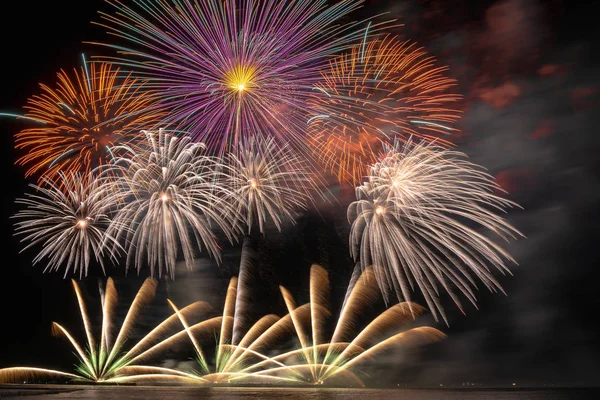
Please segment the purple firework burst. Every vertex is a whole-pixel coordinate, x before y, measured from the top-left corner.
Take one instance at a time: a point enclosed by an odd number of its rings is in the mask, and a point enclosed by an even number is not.
[[[368,26],[361,22],[343,22],[346,17],[361,6],[362,0],[342,0],[331,6],[324,0],[176,0],[132,1],[133,7],[116,0],[106,0],[118,11],[114,15],[102,13],[102,25],[112,34],[126,41],[128,45],[103,44],[118,51],[122,55],[110,59],[116,63],[133,68],[148,82],[144,89],[159,97],[161,106],[170,112],[165,123],[192,134],[195,139],[204,142],[213,153],[221,155],[235,146],[244,137],[260,135],[274,138],[279,145],[286,144],[306,155],[307,149],[304,138],[308,114],[305,105],[332,56],[360,41]]]

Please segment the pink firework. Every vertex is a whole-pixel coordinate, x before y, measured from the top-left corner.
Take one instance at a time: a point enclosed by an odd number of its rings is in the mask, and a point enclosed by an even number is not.
[[[122,55],[110,59],[115,63],[136,69],[141,77],[148,80],[145,90],[157,96],[163,108],[170,112],[166,122],[174,129],[181,129],[192,134],[195,139],[204,142],[213,154],[223,155],[244,137],[259,136],[274,138],[278,145],[286,145],[303,154],[308,153],[304,136],[307,125],[306,103],[332,57],[359,42],[366,33],[367,23],[349,22],[348,15],[360,7],[362,0],[342,0],[330,6],[323,0],[294,0],[286,1],[264,0],[179,0],[135,1],[131,7],[116,0],[106,0],[116,9],[114,14],[102,13],[102,25],[113,35],[125,40],[125,45],[103,44],[118,51]],[[375,24],[369,27],[369,33],[380,29]]]

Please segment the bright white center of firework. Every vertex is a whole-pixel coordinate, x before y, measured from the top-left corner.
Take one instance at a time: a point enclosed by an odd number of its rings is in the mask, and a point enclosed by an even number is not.
[[[84,219],[80,219],[79,221],[78,219],[77,226],[80,228],[85,228],[87,225],[87,221]]]
[[[380,206],[377,206],[375,210],[376,213],[380,215],[384,213],[384,207]]]
[[[252,189],[256,189],[258,185],[258,184],[255,179],[250,179],[249,182]]]
[[[393,182],[393,186],[396,187],[398,187],[402,184],[401,183],[400,179],[395,179]]]
[[[160,197],[161,201],[163,202],[167,202],[169,200],[169,196],[166,194],[162,194]]]
[[[238,84],[237,88],[240,92],[245,90],[245,84],[241,83],[242,84]]]

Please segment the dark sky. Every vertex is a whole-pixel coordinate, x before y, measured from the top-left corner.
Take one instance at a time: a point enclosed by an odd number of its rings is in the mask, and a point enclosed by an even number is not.
[[[447,298],[445,304],[450,316],[450,327],[438,325],[450,338],[413,358],[380,360],[382,380],[418,385],[459,384],[466,381],[499,384],[514,382],[527,385],[597,385],[600,345],[596,329],[599,306],[597,281],[600,277],[598,266],[600,184],[599,180],[600,114],[599,42],[592,40],[597,27],[598,4],[555,0],[443,1],[410,1],[368,0],[365,15],[389,11],[404,24],[397,34],[417,41],[450,67],[465,100],[459,145],[475,162],[485,166],[524,208],[507,216],[528,238],[506,246],[519,263],[513,270],[515,276],[499,278],[508,295],[480,293],[479,310],[468,308],[466,317],[458,313]],[[50,322],[56,320],[78,331],[77,309],[70,285],[60,273],[43,275],[41,266],[31,267],[34,252],[17,253],[22,246],[13,236],[11,216],[17,211],[13,201],[27,190],[22,168],[15,167],[14,136],[26,123],[1,119],[2,160],[5,177],[2,224],[4,249],[0,287],[2,310],[0,366],[27,365],[68,368],[74,361],[67,343],[50,336]],[[85,45],[81,41],[106,38],[101,29],[91,25],[99,8],[107,9],[101,0],[74,2],[14,2],[2,13],[3,63],[4,82],[0,94],[0,110],[18,112],[30,94],[37,92],[38,82],[53,83],[57,70],[80,65],[80,53],[94,54],[98,49]],[[309,213],[279,235],[270,235],[259,245],[259,256],[265,265],[265,281],[299,287],[305,283],[311,261],[328,265],[339,292],[346,284],[352,267],[346,245],[348,227],[343,210],[322,209],[321,214]],[[176,282],[162,285],[151,313],[154,317],[168,313],[163,298],[168,294],[181,304],[205,297],[216,302],[224,292],[229,274],[235,270],[240,245],[226,248],[225,262],[221,269],[206,259],[194,273],[181,272]],[[117,283],[127,301],[142,279],[133,274]],[[93,297],[94,277],[84,282]],[[123,270],[114,267],[109,274],[122,278]],[[152,325],[154,319],[147,317],[141,325]]]

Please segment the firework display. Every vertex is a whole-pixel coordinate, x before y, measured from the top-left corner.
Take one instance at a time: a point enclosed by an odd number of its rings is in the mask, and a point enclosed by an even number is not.
[[[80,277],[87,275],[90,260],[96,260],[105,272],[105,259],[115,261],[123,248],[111,234],[106,232],[111,222],[104,208],[105,191],[99,189],[99,181],[91,174],[84,176],[77,172],[64,173],[59,171],[56,183],[47,177],[43,178],[44,186],[30,185],[37,193],[27,193],[25,198],[17,199],[17,203],[26,207],[16,214],[16,234],[24,236],[21,241],[28,243],[23,250],[39,245],[43,248],[34,259],[33,264],[39,263],[44,259],[48,259],[45,271],[53,271],[65,267],[65,277],[71,272],[78,273]]]
[[[82,320],[87,345],[82,347],[72,334],[55,321],[52,325],[53,333],[58,336],[64,336],[72,345],[79,362],[76,366],[76,374],[54,370],[30,367],[16,367],[0,369],[0,383],[46,378],[98,383],[120,383],[135,379],[139,381],[158,380],[164,379],[173,382],[185,382],[191,379],[186,374],[176,370],[148,365],[137,365],[136,361],[150,352],[157,343],[172,338],[168,334],[178,323],[178,319],[173,315],[162,322],[127,351],[125,351],[125,344],[143,308],[147,306],[155,296],[157,281],[149,278],[142,284],[124,319],[120,329],[115,329],[115,315],[117,303],[117,291],[113,280],[109,278],[105,288],[100,287],[102,302],[102,320],[99,342],[94,334],[81,289],[75,281],[72,282]],[[207,303],[196,302],[181,310],[180,315],[204,314],[211,308]]]
[[[147,112],[153,101],[151,96],[140,92],[143,87],[138,79],[128,74],[124,75],[119,68],[106,64],[93,62],[87,63],[84,58],[82,67],[70,73],[62,70],[57,74],[58,81],[54,87],[40,83],[42,93],[31,97],[28,101],[25,117],[35,126],[23,130],[16,135],[15,146],[27,152],[16,162],[27,167],[26,176],[39,176],[47,180],[57,178],[60,171],[67,173],[76,172],[87,174],[93,169],[106,164],[111,158],[110,147],[127,141],[144,127],[150,128],[160,120],[161,113],[157,111]]]
[[[461,308],[460,301],[451,288],[456,287],[474,304],[475,276],[491,290],[502,290],[488,266],[508,273],[505,261],[514,262],[510,255],[492,240],[474,228],[478,225],[493,232],[503,240],[521,235],[509,222],[495,213],[517,205],[495,194],[500,188],[482,168],[468,161],[465,154],[423,142],[416,143],[409,141],[403,145],[387,146],[382,160],[372,166],[367,181],[356,189],[357,200],[348,207],[348,217],[352,222],[350,237],[351,252],[355,259],[359,259],[362,267],[374,266],[378,284],[384,293],[395,292],[401,298],[410,300],[410,290],[416,283],[435,316],[437,309],[445,317],[438,295],[438,284],[449,293],[456,304]]]
[[[306,164],[290,150],[288,146],[278,147],[273,139],[250,139],[247,143],[242,142],[238,149],[229,154],[229,163],[224,169],[224,186],[230,190],[224,202],[231,204],[235,213],[242,216],[242,220],[250,232],[253,226],[257,225],[260,232],[264,232],[264,225],[270,219],[280,232],[283,219],[294,221],[294,210],[307,210],[310,199],[311,189],[316,188],[315,183],[306,172]]]
[[[367,174],[369,166],[375,162],[384,145],[398,139],[405,140],[413,136],[442,143],[440,136],[446,136],[456,130],[451,125],[461,114],[454,106],[460,96],[449,91],[457,83],[443,74],[448,68],[435,66],[435,59],[413,43],[401,41],[392,35],[379,39],[365,40],[355,46],[347,53],[332,60],[321,81],[314,86],[314,91],[307,103],[311,114],[308,120],[308,141],[317,159],[342,182],[354,186],[359,185]]]
[[[180,248],[187,267],[192,268],[195,252],[203,248],[219,262],[220,250],[210,223],[215,223],[232,241],[236,231],[235,214],[222,199],[215,159],[203,155],[204,147],[203,143],[195,143],[187,136],[177,137],[159,128],[158,132],[142,131],[145,140],[140,140],[135,147],[125,145],[112,147],[115,158],[104,174],[110,177],[102,188],[109,197],[106,203],[117,209],[107,232],[114,237],[124,236],[127,253],[127,269],[132,264],[139,270],[146,261],[153,275],[157,273],[160,278],[164,272],[174,277],[176,263]]]
[[[361,37],[365,26],[357,23],[341,24],[342,20],[362,5],[360,0],[343,0],[330,5],[321,0],[268,1],[238,0],[189,0],[179,1],[162,0],[136,2],[129,5],[119,1],[106,1],[115,8],[115,13],[101,13],[102,21],[97,23],[125,42],[105,45],[118,51],[122,56],[105,59],[110,62],[133,68],[149,83],[144,87],[159,94],[161,105],[170,112],[163,122],[192,133],[196,139],[205,143],[210,150],[222,155],[248,136],[261,135],[275,139],[278,145],[288,144],[302,154],[308,150],[304,137],[307,116],[306,102],[313,92],[330,57],[348,48]]]
[[[107,276],[107,262],[148,275],[120,326],[116,329],[117,290],[111,277],[100,288],[102,326],[98,331],[89,318],[79,283],[72,281],[85,332],[85,346],[59,324],[53,323],[53,332],[68,339],[79,361],[74,372],[27,367],[0,368],[0,383],[52,379],[98,383],[273,384],[363,384],[363,367],[380,353],[407,350],[446,338],[440,330],[416,323],[426,310],[412,301],[414,291],[423,298],[435,320],[449,323],[440,293],[447,294],[463,313],[462,296],[476,306],[475,293],[480,282],[491,291],[504,291],[494,273],[510,273],[509,265],[517,262],[495,240],[509,241],[523,236],[502,214],[519,205],[503,197],[503,190],[483,168],[471,162],[453,144],[461,96],[453,92],[456,83],[425,49],[392,33],[390,21],[377,22],[377,17],[353,19],[363,0],[106,0],[112,12],[100,12],[101,23],[113,42],[91,44],[108,51],[70,74],[61,70],[55,87],[41,85],[41,94],[29,97],[26,115],[0,113],[27,120],[32,126],[15,134],[16,164],[26,167],[25,177],[37,179],[32,192],[17,200],[15,231],[27,251],[37,251],[33,264],[45,263],[44,272],[64,269],[64,275],[94,276],[96,266]],[[299,304],[290,290],[280,284],[278,271],[293,272],[285,262],[272,269],[270,234],[290,234],[287,226],[299,220],[297,236],[304,235],[303,214],[313,211],[330,219],[332,231],[340,232],[338,221],[350,228],[342,250],[356,262],[341,308],[336,312],[328,270],[314,263],[310,269],[308,300]],[[134,325],[154,296],[159,282],[173,280],[179,263],[191,273],[200,258],[210,258],[230,278],[221,315],[211,315],[211,306],[199,301],[182,308],[167,298],[171,315],[131,347]],[[153,365],[174,350],[195,353],[196,369],[165,368]],[[289,241],[299,247],[319,241],[319,260],[306,261],[332,264],[319,232]],[[281,297],[263,316],[253,309],[262,297],[257,284],[265,285],[264,295],[279,290]],[[229,253],[241,241],[239,271],[232,272]],[[334,206],[346,213],[348,221],[329,213]],[[368,319],[375,305],[386,309],[374,318]],[[347,186],[353,187],[355,196],[348,199]]]
[[[323,342],[325,318],[331,315],[326,306],[329,287],[327,273],[321,266],[313,265],[311,269],[310,302],[297,308],[286,288],[281,288],[289,313],[281,318],[274,314],[265,315],[243,332],[236,323],[238,316],[248,311],[239,302],[239,291],[252,290],[236,277],[231,279],[221,316],[201,320],[196,323],[189,323],[210,312],[210,306],[203,302],[195,302],[179,310],[173,302],[167,300],[174,312],[127,351],[125,344],[142,309],[150,303],[156,293],[157,281],[149,278],[141,286],[119,329],[115,329],[115,308],[117,304],[117,292],[113,280],[109,278],[105,288],[101,287],[102,319],[99,342],[95,337],[81,289],[76,282],[72,281],[82,319],[86,340],[85,348],[61,325],[53,322],[53,333],[68,338],[79,360],[74,373],[31,367],[16,367],[0,369],[0,383],[44,378],[101,383],[151,382],[204,384],[211,383],[267,383],[322,384],[340,376],[362,385],[362,380],[352,371],[353,367],[387,349],[413,347],[438,341],[444,338],[444,334],[432,327],[411,327],[415,313],[421,314],[424,309],[414,304],[401,303],[390,308],[366,325],[357,335],[353,336],[360,310],[370,304],[378,291],[370,270],[363,273],[355,284],[349,287],[349,299],[342,310],[330,342]],[[187,339],[192,344],[200,367],[199,371],[185,371],[146,364],[166,351],[180,347]],[[210,339],[215,330],[219,333],[213,371],[200,343]],[[277,344],[295,334],[299,340],[300,348],[272,356]],[[179,322],[183,330],[175,329]]]
[[[363,386],[362,380],[355,372],[354,367],[377,355],[395,348],[408,349],[442,340],[446,336],[437,329],[426,326],[412,327],[415,317],[423,313],[423,308],[415,304],[403,303],[396,304],[359,329],[361,312],[378,298],[379,290],[370,269],[361,274],[356,283],[348,287],[348,299],[341,312],[330,340],[325,340],[327,319],[333,314],[328,308],[329,280],[327,272],[320,266],[312,265],[310,276],[310,302],[297,306],[290,292],[284,287],[280,288],[289,313],[282,318],[272,314],[262,317],[245,332],[236,332],[236,319],[242,306],[238,303],[239,290],[250,290],[247,286],[236,278],[232,279],[228,288],[222,316],[222,324],[215,354],[215,370],[210,370],[199,339],[199,335],[193,331],[204,323],[189,327],[184,317],[179,317],[193,344],[200,365],[204,374],[198,375],[201,383],[240,383],[321,384],[333,382],[339,379]],[[299,347],[293,350],[276,351],[277,344],[295,338]],[[177,313],[177,308],[171,304]]]
[[[376,355],[397,348],[410,348],[436,342],[446,337],[440,330],[427,326],[414,326],[415,318],[421,315],[425,309],[415,304],[403,302],[394,305],[360,328],[364,310],[369,308],[380,297],[371,268],[366,269],[348,289],[346,299],[337,319],[330,339],[326,340],[326,330],[327,320],[333,315],[328,306],[329,280],[327,272],[320,265],[312,265],[310,273],[310,302],[303,307],[307,310],[303,316],[300,311],[303,306],[297,307],[293,297],[285,287],[280,288],[290,314],[295,335],[300,345],[299,349],[288,351],[247,368],[244,372],[252,371],[255,375],[282,376],[292,377],[299,382],[314,384],[323,384],[340,379],[344,382],[350,380],[362,385],[362,381],[353,369]],[[263,371],[256,370],[265,365],[270,366]],[[284,366],[274,365],[280,361]]]

